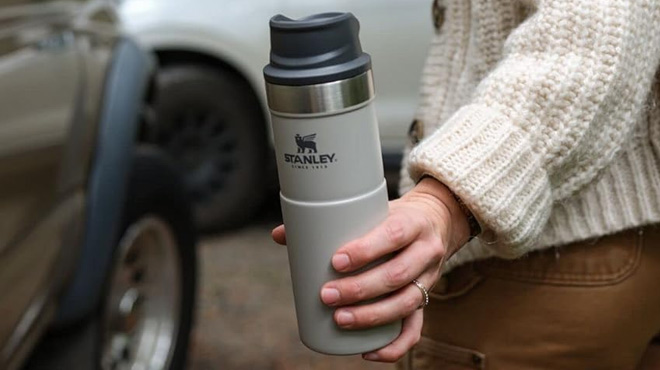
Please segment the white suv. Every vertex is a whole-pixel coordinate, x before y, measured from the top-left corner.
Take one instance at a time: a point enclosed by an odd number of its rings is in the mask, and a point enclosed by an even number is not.
[[[262,69],[269,62],[269,18],[279,13],[295,18],[328,11],[350,11],[360,20],[363,49],[372,56],[376,87],[381,137],[386,167],[397,167],[408,127],[417,101],[420,75],[432,31],[431,0],[123,0],[120,10],[125,29],[147,47],[155,51],[161,66],[158,78],[159,87],[154,105],[155,121],[144,137],[164,148],[179,162],[186,175],[188,186],[195,202],[198,225],[206,230],[236,225],[251,215],[261,202],[267,182],[263,179],[272,163]]]

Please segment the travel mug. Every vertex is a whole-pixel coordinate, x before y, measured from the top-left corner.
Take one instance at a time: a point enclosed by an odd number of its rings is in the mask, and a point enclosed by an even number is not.
[[[286,231],[287,245],[300,338],[311,349],[325,354],[346,355],[368,352],[382,347],[393,341],[401,332],[401,321],[365,330],[341,330],[333,320],[334,309],[322,304],[320,290],[324,283],[345,276],[332,269],[331,258],[340,246],[366,233],[386,218],[388,211],[387,189],[384,177],[377,121],[373,102],[374,90],[370,56],[362,51],[358,35],[359,23],[351,13],[324,13],[296,20],[278,14],[270,20],[271,46],[270,63],[264,69],[281,192],[281,205]]]

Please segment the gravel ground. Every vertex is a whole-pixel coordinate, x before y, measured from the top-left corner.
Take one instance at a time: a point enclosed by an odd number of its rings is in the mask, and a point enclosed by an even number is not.
[[[340,357],[320,355],[304,347],[298,337],[286,249],[273,243],[270,238],[270,229],[278,223],[277,216],[268,216],[269,221],[261,221],[238,231],[202,239],[199,250],[200,272],[200,282],[196,324],[193,334],[189,369],[196,370],[224,369],[245,370],[341,369],[394,370],[394,365],[373,363],[362,360],[359,356]]]

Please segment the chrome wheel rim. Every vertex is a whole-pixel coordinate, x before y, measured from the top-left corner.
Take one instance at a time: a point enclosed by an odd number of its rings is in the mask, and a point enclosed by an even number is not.
[[[146,216],[130,226],[120,240],[109,288],[109,295],[104,306],[101,365],[103,370],[160,370],[169,369],[176,343],[179,326],[181,303],[181,270],[176,241],[168,225],[156,216]]]

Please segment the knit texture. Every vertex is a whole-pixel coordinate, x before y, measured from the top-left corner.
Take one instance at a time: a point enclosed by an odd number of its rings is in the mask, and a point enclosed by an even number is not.
[[[485,231],[451,258],[445,268],[450,269],[464,262],[492,256],[514,258],[531,251],[612,233],[631,227],[660,222],[660,119],[654,87],[654,77],[660,61],[660,3],[656,0],[544,0],[532,1],[498,0],[442,0],[445,21],[432,43],[423,76],[420,106],[416,115],[427,135],[416,147],[406,149],[402,171],[401,192],[406,192],[424,175],[430,175],[447,185],[471,210]]]

